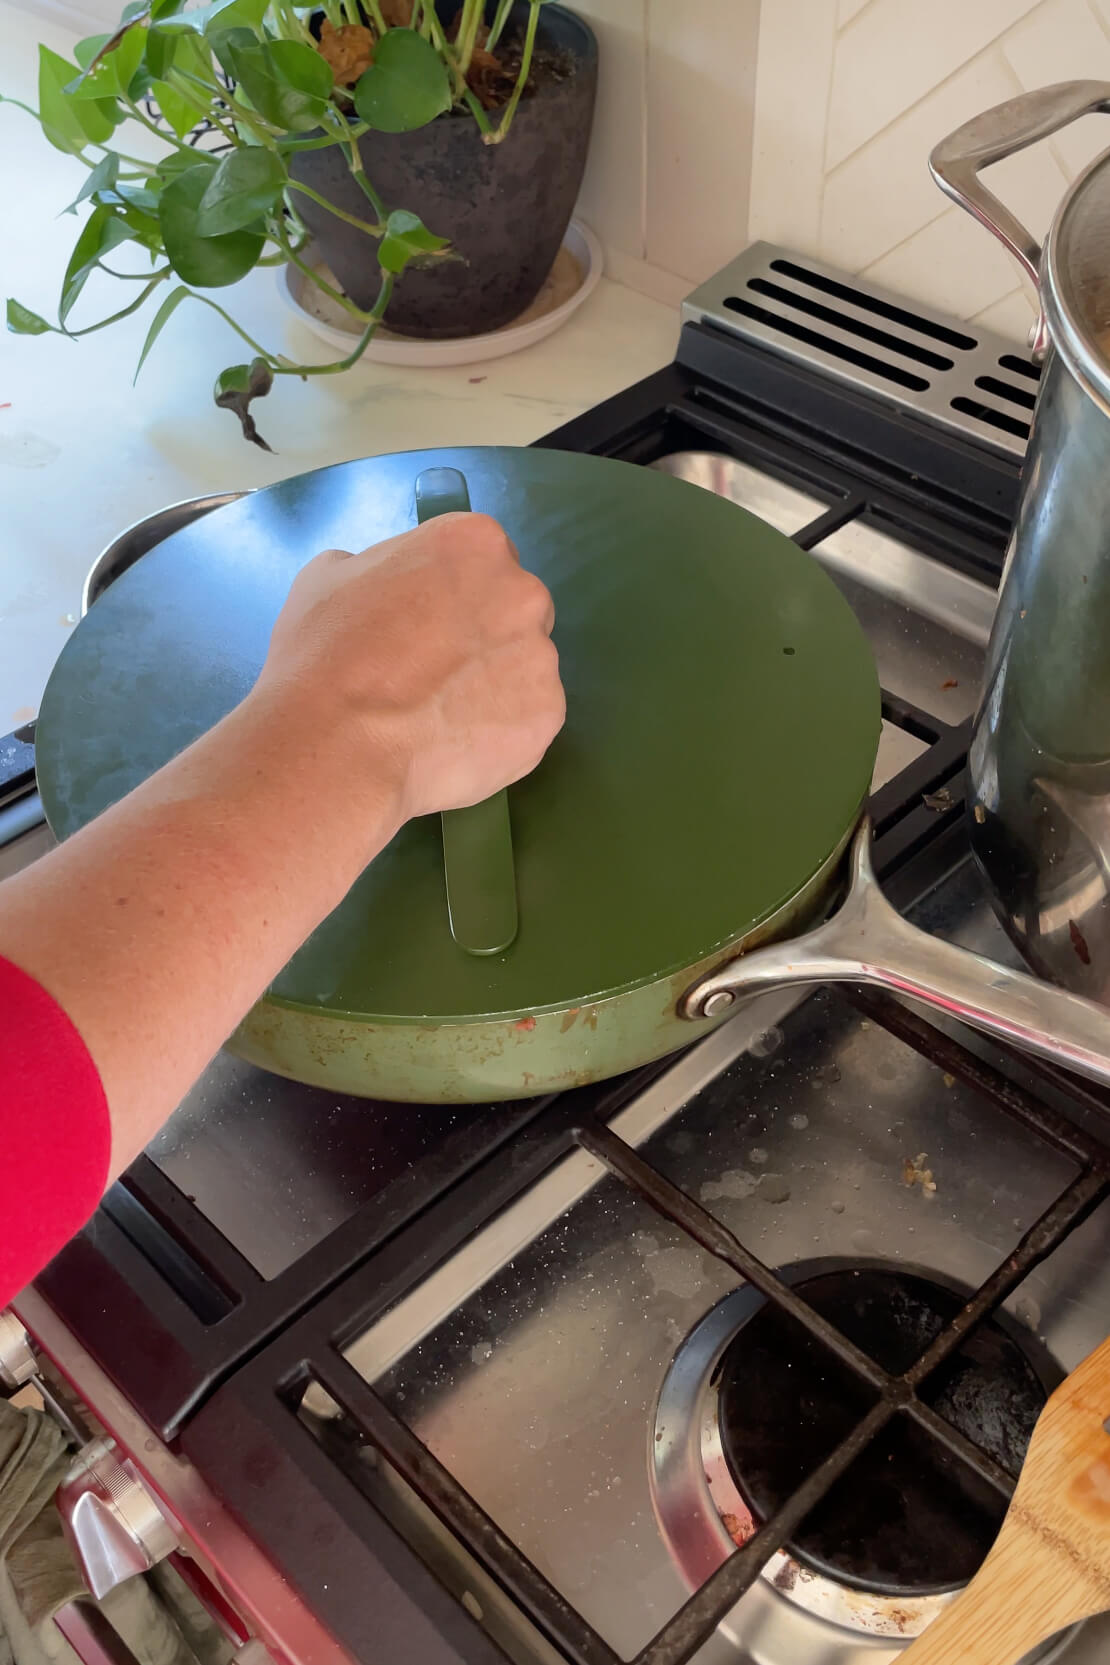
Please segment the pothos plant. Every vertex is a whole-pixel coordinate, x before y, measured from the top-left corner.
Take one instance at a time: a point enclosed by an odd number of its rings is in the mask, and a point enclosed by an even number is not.
[[[447,30],[432,0],[229,0],[189,7],[180,0],[130,0],[115,31],[78,42],[74,63],[40,45],[37,111],[31,110],[52,146],[81,158],[89,172],[68,212],[90,205],[63,277],[56,325],[9,297],[6,324],[16,334],[80,337],[130,316],[160,295],[136,365],[136,378],[167,321],[186,300],[213,308],[247,344],[252,357],[219,372],[214,401],[238,414],[245,436],[266,448],[248,408],[281,377],[342,373],[362,356],[407,265],[450,257],[446,241],[404,207],[383,202],[363,166],[358,140],[370,130],[401,134],[454,111],[472,116],[489,145],[504,140],[528,81],[542,0],[531,0],[515,77],[507,77],[499,54],[513,0],[500,0],[488,27],[486,0],[464,0]],[[299,364],[262,346],[210,293],[237,282],[254,268],[289,262],[363,325],[350,354],[329,364]],[[361,310],[302,257],[309,237],[297,210],[306,196],[375,239],[381,286],[370,310]],[[338,145],[366,201],[365,215],[353,216],[290,175],[290,160],[298,151]],[[73,328],[70,318],[88,278],[98,270],[138,290],[125,306],[96,322]],[[125,243],[139,246],[139,270],[120,271],[110,257]],[[138,127],[158,141],[133,154],[124,135]]]

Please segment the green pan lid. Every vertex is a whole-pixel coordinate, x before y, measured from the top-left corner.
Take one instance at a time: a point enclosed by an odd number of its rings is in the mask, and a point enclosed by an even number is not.
[[[468,448],[383,456],[325,468],[259,490],[181,529],[123,574],[97,601],[69,639],[46,689],[37,730],[38,780],[50,826],[64,838],[110,805],[222,717],[253,685],[272,627],[297,569],[323,547],[361,548],[416,524],[415,480],[428,467],[461,470],[474,508],[495,516],[555,596],[557,644],[567,696],[567,723],[536,772],[508,790],[518,932],[503,954],[469,954],[452,938],[446,901],[441,817],[406,825],[276,979],[271,997],[319,1010],[397,1020],[529,1013],[594,1001],[690,967],[767,918],[807,883],[845,836],[868,790],[881,720],[873,657],[854,615],[822,568],[778,531],[703,489],[638,466],[544,449]],[[344,815],[340,801],[321,806],[321,815]]]

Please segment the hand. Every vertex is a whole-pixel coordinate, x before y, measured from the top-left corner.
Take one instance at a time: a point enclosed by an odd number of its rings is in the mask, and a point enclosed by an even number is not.
[[[291,694],[300,708],[350,743],[349,764],[355,770],[395,770],[400,819],[475,803],[535,769],[564,720],[565,704],[553,641],[554,605],[542,581],[522,569],[511,541],[495,521],[481,514],[447,514],[358,554],[330,550],[308,563],[298,575],[276,624],[256,691]]]

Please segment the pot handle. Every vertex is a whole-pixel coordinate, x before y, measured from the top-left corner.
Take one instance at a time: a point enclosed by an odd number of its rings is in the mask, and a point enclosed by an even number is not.
[[[971,119],[935,146],[929,158],[930,171],[941,189],[995,235],[1016,258],[1040,297],[1040,247],[1030,232],[980,180],[979,171],[1047,137],[1089,113],[1110,110],[1110,83],[1090,80],[1058,83],[1019,95]],[[1034,357],[1041,358],[1049,345],[1043,306],[1029,344]]]
[[[442,813],[441,824],[449,924],[454,940],[465,952],[482,957],[499,953],[509,947],[518,933],[518,916],[514,861],[507,794],[504,790],[475,805]],[[417,478],[415,488],[417,519],[420,524],[444,513],[471,511],[465,476],[455,469],[438,467],[425,470]]]
[[[721,1016],[740,995],[754,995],[793,984],[840,982],[872,984],[936,1008],[966,1024],[1097,1081],[1110,1084],[1110,1009],[928,934],[905,921],[883,897],[871,863],[869,822],[865,818],[856,832],[850,851],[850,882],[846,897],[833,916],[807,934],[741,954],[691,987],[679,1001],[679,1016],[690,1019]]]

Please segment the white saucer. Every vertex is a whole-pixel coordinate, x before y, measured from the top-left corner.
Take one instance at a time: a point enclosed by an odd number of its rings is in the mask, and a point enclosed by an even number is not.
[[[475,336],[442,340],[424,340],[401,336],[380,327],[363,356],[372,362],[411,367],[452,367],[505,356],[540,341],[563,325],[592,292],[602,273],[603,259],[600,244],[592,231],[579,220],[570,221],[558,258],[536,301],[518,319],[496,331]],[[348,353],[359,333],[358,322],[309,281],[296,267],[287,264],[277,269],[278,293],[285,304],[303,324],[334,347]],[[305,256],[309,264],[316,265],[315,250],[310,243]]]

